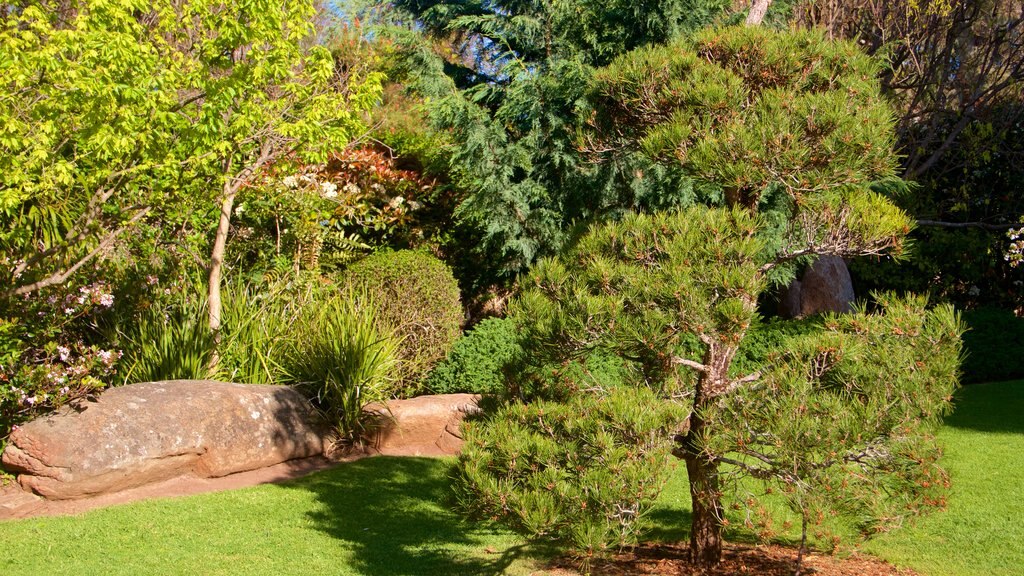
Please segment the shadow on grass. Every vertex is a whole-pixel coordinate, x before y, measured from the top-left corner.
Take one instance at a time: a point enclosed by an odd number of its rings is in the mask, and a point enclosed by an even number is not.
[[[511,546],[495,544],[508,541],[508,534],[481,524],[464,521],[449,509],[446,503],[448,496],[448,464],[434,459],[374,457],[352,462],[284,486],[313,492],[321,506],[307,514],[315,527],[334,538],[346,542],[354,551],[353,569],[369,576],[388,576],[437,574],[500,575],[518,558],[545,555],[536,548],[523,545]]]
[[[1024,434],[1024,380],[969,385],[962,388],[955,394],[953,413],[945,419],[945,424],[955,428],[984,432]]]

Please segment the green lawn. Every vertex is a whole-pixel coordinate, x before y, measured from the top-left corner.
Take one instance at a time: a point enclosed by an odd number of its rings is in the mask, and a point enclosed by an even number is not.
[[[178,499],[145,502],[99,510],[75,518],[50,518],[0,523],[0,575],[97,574],[273,574],[450,575],[459,574],[530,574],[547,555],[506,532],[462,521],[446,507],[447,462],[410,458],[373,458],[355,462],[290,483]],[[946,449],[944,463],[955,481],[947,511],[924,517],[915,524],[865,543],[864,549],[898,565],[911,567],[928,576],[1021,574],[1024,555],[1024,381],[970,386],[959,393],[956,411],[940,434]],[[654,516],[657,539],[684,538],[688,504],[684,477],[671,484]]]
[[[47,518],[0,523],[0,573],[5,576],[74,574],[187,575],[278,575],[295,574],[388,576],[438,574],[528,574],[534,567],[527,549],[515,535],[462,521],[446,507],[447,463],[429,459],[379,457],[354,462],[283,485],[268,485],[235,491],[117,506],[69,518]]]
[[[1024,380],[967,386],[958,393],[955,411],[939,435],[946,449],[943,464],[950,473],[953,484],[946,511],[921,518],[916,524],[868,542],[863,549],[898,565],[911,567],[929,576],[961,575],[1016,576],[1024,573]]]

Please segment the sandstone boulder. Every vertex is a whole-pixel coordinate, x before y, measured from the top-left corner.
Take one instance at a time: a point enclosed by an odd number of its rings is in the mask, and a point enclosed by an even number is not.
[[[324,450],[323,435],[314,410],[302,395],[288,387],[247,385],[204,381],[170,381],[135,384],[107,390],[94,401],[84,402],[33,421],[14,431],[1,459],[6,470],[17,473],[20,485],[49,499],[71,499],[122,490],[187,474],[203,477],[217,477],[267,466],[293,459],[321,454]]]
[[[806,316],[826,312],[846,313],[852,311],[852,304],[855,298],[851,277],[843,259],[836,256],[822,256],[805,272],[800,285],[801,316]]]
[[[466,415],[479,412],[478,402],[481,396],[469,394],[449,394],[447,395],[423,396],[410,399],[389,401],[386,406],[373,404],[367,408],[373,418],[369,439],[371,451],[384,455],[403,456],[440,456],[458,454],[463,442],[459,427]]]
[[[795,280],[779,293],[778,315],[787,318],[804,317],[826,312],[846,313],[852,311],[852,304],[855,299],[851,276],[843,259],[835,256],[823,256],[807,269],[800,280]]]

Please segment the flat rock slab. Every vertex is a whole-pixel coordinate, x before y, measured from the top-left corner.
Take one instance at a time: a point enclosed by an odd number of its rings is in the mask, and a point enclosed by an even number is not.
[[[209,479],[324,453],[323,431],[312,407],[300,393],[286,387],[236,384],[207,381],[168,381],[127,385],[105,391],[94,401],[81,403],[33,421],[15,430],[1,459],[6,470],[17,473],[22,488],[52,500],[80,498],[123,490],[186,475]]]
[[[481,396],[472,394],[449,394],[445,395],[423,396],[405,400],[392,400],[385,405],[369,405],[366,410],[373,415],[374,421],[369,436],[370,452],[394,456],[442,456],[458,454],[463,444],[460,426],[466,415],[479,412],[478,402]]]

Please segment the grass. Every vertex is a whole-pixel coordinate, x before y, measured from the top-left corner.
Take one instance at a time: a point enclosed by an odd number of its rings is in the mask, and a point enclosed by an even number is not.
[[[484,525],[463,523],[445,504],[447,489],[447,463],[430,459],[380,457],[353,462],[294,482],[177,499],[149,501],[98,510],[76,517],[35,519],[0,523],[0,573],[6,576],[75,574],[188,575],[265,575],[314,574],[388,576],[437,574],[441,575],[530,574],[539,551],[525,546],[515,535]]]
[[[962,389],[958,395],[954,414],[948,418],[939,436],[946,449],[943,464],[950,473],[953,484],[946,511],[921,518],[913,525],[881,536],[867,543],[863,549],[897,565],[911,567],[928,576],[1003,576],[1020,575],[1024,565],[1024,380],[999,383],[973,385]]]
[[[94,511],[78,517],[37,519],[0,523],[0,575],[87,574],[294,574],[383,575],[531,574],[551,555],[549,551],[527,546],[512,534],[487,525],[464,522],[447,507],[447,462],[435,460],[381,457],[351,463],[294,482],[178,499],[143,502]],[[1024,381],[969,386],[959,393],[956,411],[939,435],[947,450],[944,462],[954,481],[948,509],[919,519],[916,523],[867,542],[861,549],[927,576],[1018,575],[1024,559],[1024,405]],[[684,539],[689,506],[684,474],[679,473],[653,514],[656,540]]]

